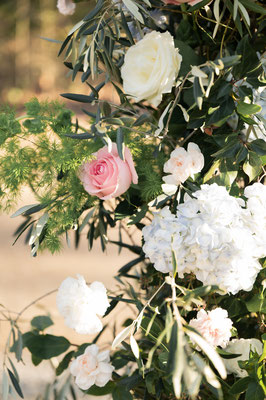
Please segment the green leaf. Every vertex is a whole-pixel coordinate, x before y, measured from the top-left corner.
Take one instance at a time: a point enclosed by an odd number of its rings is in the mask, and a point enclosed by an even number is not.
[[[197,105],[200,110],[202,109],[203,95],[203,93],[199,82],[199,78],[197,77],[194,78],[193,89],[193,93],[194,99]]]
[[[7,368],[9,376],[14,387],[18,395],[22,398],[24,398],[24,396],[20,387],[19,383],[16,378],[12,371]]]
[[[112,393],[113,400],[133,400],[133,398],[129,390],[122,386],[119,386],[115,387]]]
[[[252,11],[256,12],[257,13],[264,15],[266,14],[266,9],[261,6],[254,1],[252,0],[239,0],[244,6]]]
[[[243,101],[239,101],[237,105],[237,112],[242,115],[247,116],[255,114],[261,111],[262,109],[263,108],[259,105],[255,104],[250,104]]]
[[[2,400],[8,400],[9,388],[9,384],[8,377],[5,371],[6,370],[3,370],[2,379]]]
[[[53,357],[57,356],[65,352],[70,346],[70,342],[65,338],[61,336],[55,336],[47,334],[48,335],[34,335],[26,341],[26,346],[32,354],[39,358],[44,359],[49,359]]]
[[[260,158],[257,154],[253,152],[249,152],[248,156],[248,160],[243,164],[243,168],[244,172],[248,175],[249,179],[249,182],[253,181],[256,177],[260,174],[261,170],[262,163]]]
[[[118,275],[123,275],[128,273],[131,269],[132,268],[136,265],[140,263],[140,262],[144,260],[144,256],[142,256],[137,258],[133,260],[132,260],[119,269],[118,273],[120,274]]]
[[[181,54],[182,58],[181,66],[180,67],[179,76],[184,76],[190,71],[191,67],[191,65],[199,65],[200,61],[199,57],[191,47],[182,41],[180,40],[175,40],[175,47],[179,49],[179,53]]]
[[[56,369],[56,376],[57,376],[61,375],[63,371],[67,368],[72,358],[75,354],[75,351],[70,351],[70,352],[66,354],[59,364]]]
[[[98,0],[97,4],[96,5],[92,11],[84,17],[83,21],[87,21],[91,20],[95,17],[97,16],[97,15],[101,10],[104,4],[104,0]]]
[[[39,206],[39,204],[35,204],[31,205],[27,205],[22,207],[13,214],[12,213],[11,218],[14,218],[20,215],[25,213],[25,212],[29,211],[37,206]]]
[[[181,395],[182,390],[181,383],[183,373],[185,365],[184,339],[184,334],[181,328],[178,326],[176,320],[172,328],[170,343],[169,346],[169,356],[167,365],[168,373],[172,375],[172,379],[174,388],[175,395],[179,398]]]
[[[257,139],[253,141],[249,144],[249,146],[253,152],[257,153],[257,154],[262,156],[266,155],[266,142],[262,139]]]
[[[228,117],[232,115],[235,109],[235,104],[232,98],[231,97],[227,97],[225,101],[224,101],[218,105],[216,110],[214,112],[210,112],[213,110],[210,107],[209,112],[209,116],[207,116],[206,122],[206,126],[214,125],[216,126],[220,126],[224,123],[225,123],[228,118]]]
[[[238,357],[242,356],[240,355],[242,354],[236,354],[230,353],[218,347],[216,349],[218,353],[222,356],[222,358],[228,359],[232,359]]]
[[[257,70],[261,68],[261,64],[257,56],[256,52],[250,42],[250,39],[248,35],[247,35],[242,38],[237,47],[237,54],[242,55],[242,58],[241,63],[237,64],[233,69],[233,76],[238,79],[240,79],[246,77],[248,73],[250,73],[256,70],[257,72],[255,73],[259,74],[259,70]],[[252,1],[248,1],[249,4]]]
[[[229,189],[237,177],[238,171],[238,165],[234,163],[233,159],[229,159],[216,160],[210,169],[204,177],[203,182],[204,183],[208,182],[209,184],[213,183],[217,183],[219,185],[225,186]],[[231,149],[229,146],[228,151],[232,152],[232,147]],[[219,152],[218,152],[214,154],[219,154]]]
[[[137,20],[143,24],[144,22],[143,18],[140,12],[137,4],[131,0],[122,0],[127,9],[130,11]]]
[[[115,387],[115,383],[111,381],[109,381],[105,386],[101,387],[94,385],[88,390],[87,389],[86,394],[88,394],[94,396],[103,396],[113,392],[113,391]]]
[[[45,315],[43,316],[37,316],[32,319],[31,322],[32,327],[38,330],[39,331],[43,331],[47,328],[53,325],[53,322],[49,316],[45,316]]]
[[[140,115],[134,123],[133,126],[140,126],[146,122],[150,121],[151,117],[150,114],[146,113],[144,113]]]
[[[230,393],[234,394],[238,394],[242,393],[246,391],[250,382],[251,382],[251,378],[249,377],[244,377],[244,378],[237,380],[233,386],[231,387],[230,392]]]
[[[21,332],[18,329],[17,332],[18,336],[16,342],[14,344],[14,350],[17,361],[20,361],[22,356],[23,345],[23,341]]]
[[[255,381],[253,381],[249,383],[245,398],[245,400],[265,400],[263,388]]]
[[[262,291],[262,293],[258,293],[252,297],[249,301],[246,302],[246,306],[249,312],[255,312],[266,313],[266,299],[265,297]]]
[[[62,93],[61,96],[70,100],[71,100],[83,103],[90,103],[94,101],[95,99],[94,95],[87,95],[71,93]]]
[[[124,156],[125,149],[124,140],[124,135],[122,129],[119,127],[117,130],[116,142],[117,146],[117,150],[118,154],[122,161],[124,161],[125,157]]]
[[[141,221],[145,216],[148,210],[148,206],[145,204],[139,209],[138,210],[136,214],[130,217],[130,221],[129,219],[128,225],[134,225]]]

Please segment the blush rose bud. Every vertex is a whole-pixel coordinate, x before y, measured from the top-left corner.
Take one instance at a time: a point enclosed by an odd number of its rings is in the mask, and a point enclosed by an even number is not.
[[[90,195],[99,197],[100,199],[105,200],[117,197],[126,192],[132,183],[137,184],[138,182],[138,176],[136,172],[130,150],[126,146],[124,149],[124,162],[120,157],[118,153],[116,144],[112,142],[112,147],[110,153],[108,150],[108,146],[103,147],[97,152],[92,154],[97,158],[83,164],[80,171],[80,178],[83,184],[84,188]]]

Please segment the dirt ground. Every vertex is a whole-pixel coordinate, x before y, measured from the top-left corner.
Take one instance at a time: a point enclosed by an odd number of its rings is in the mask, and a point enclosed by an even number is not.
[[[19,240],[15,246],[11,246],[14,239],[12,235],[20,221],[19,217],[12,219],[6,215],[0,215],[0,262],[1,268],[0,291],[0,303],[10,310],[18,312],[38,297],[58,287],[65,278],[80,273],[89,282],[96,280],[103,282],[108,289],[115,289],[117,284],[113,277],[118,269],[134,257],[129,252],[124,251],[118,256],[117,246],[109,245],[106,253],[102,253],[99,244],[88,253],[85,237],[81,242],[80,248],[76,251],[73,247],[69,248],[65,247],[64,251],[58,255],[52,255],[47,252],[41,254],[36,258],[31,258],[29,246],[25,245],[23,239]],[[42,362],[37,368],[30,363],[30,355],[25,352],[24,356],[25,366],[21,363],[16,365],[20,376],[21,385],[26,400],[35,400],[38,394],[43,394],[45,384],[53,379],[54,373],[48,362]],[[33,316],[42,315],[49,312],[55,324],[49,329],[49,333],[57,335],[64,335],[73,343],[82,343],[91,341],[91,337],[77,334],[65,326],[62,317],[58,314],[55,304],[56,295],[52,294],[25,312],[21,321],[22,332],[29,328],[29,322]],[[11,326],[6,322],[0,322],[0,372],[1,372],[4,347]],[[112,331],[108,327],[100,342],[102,347],[108,347],[112,337]],[[128,310],[118,308],[112,315],[112,320],[128,315]],[[23,205],[35,203],[27,198],[22,201]]]

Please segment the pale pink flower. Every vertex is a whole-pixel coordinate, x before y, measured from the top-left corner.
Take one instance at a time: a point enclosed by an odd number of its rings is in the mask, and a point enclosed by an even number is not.
[[[72,15],[75,11],[76,6],[75,3],[74,4],[72,0],[58,0],[57,3],[57,7],[60,13],[64,15]]]
[[[83,184],[84,188],[90,195],[99,197],[101,199],[105,200],[117,197],[127,191],[131,183],[138,184],[138,176],[135,169],[131,153],[129,148],[125,147],[124,152],[124,161],[119,157],[116,144],[112,142],[112,147],[110,153],[108,150],[108,146],[101,148],[98,152],[93,154],[96,158],[89,162],[85,162],[82,166],[80,172],[80,178]]]
[[[187,151],[181,147],[176,148],[170,155],[170,159],[164,164],[164,172],[171,174],[163,178],[163,181],[168,184],[173,185],[178,185],[186,181],[191,175],[192,178],[194,174],[200,172],[204,165],[204,158],[198,146],[194,142],[189,142]]]
[[[178,0],[180,1],[172,0],[164,0],[162,1],[166,4],[178,5],[186,3],[192,6],[197,4],[198,3],[202,1],[203,0]]]
[[[223,348],[227,346],[228,343],[231,336],[231,330],[233,322],[228,317],[227,311],[221,308],[217,308],[211,311],[206,311],[202,309],[197,313],[197,318],[193,319],[189,322],[189,325],[197,330],[205,339],[208,343],[214,347],[219,346]]]
[[[194,177],[193,176],[193,175],[199,172],[203,169],[204,165],[204,157],[198,145],[192,142],[191,141],[188,145],[187,150],[188,154],[190,155],[192,164],[191,163],[190,172],[190,176]]]
[[[110,379],[111,381],[112,374],[114,367],[110,364],[110,360],[109,351],[104,351],[99,353],[99,349],[97,345],[93,344],[88,346],[83,354],[77,357],[70,365],[70,370],[71,374],[75,377],[75,382],[80,389],[84,390],[88,390],[91,386],[95,385],[101,387],[105,386]]]

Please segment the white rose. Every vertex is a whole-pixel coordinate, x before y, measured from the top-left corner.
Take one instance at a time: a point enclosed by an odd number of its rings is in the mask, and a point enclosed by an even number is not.
[[[204,157],[199,148],[195,143],[191,142],[188,145],[187,152],[183,147],[179,147],[172,151],[170,155],[170,159],[164,164],[164,172],[171,174],[163,178],[163,180],[166,184],[173,185],[178,185],[186,181],[191,175],[192,178],[194,174],[200,172],[204,165]]]
[[[70,277],[66,278],[61,284],[58,291],[56,301],[59,312],[65,319],[65,324],[69,327],[76,330],[77,333],[84,334],[95,334],[100,332],[103,327],[101,322],[98,316],[103,316],[109,306],[109,301],[106,293],[106,289],[102,283],[98,282],[94,282],[88,287],[85,280],[82,276],[77,275],[77,279]]]
[[[190,172],[190,176],[194,177],[193,176],[193,175],[199,172],[203,169],[204,165],[204,157],[198,145],[192,142],[191,142],[188,144],[187,151],[191,158],[192,163],[191,165]]]
[[[227,311],[221,308],[217,308],[211,311],[206,311],[202,309],[197,313],[197,318],[193,319],[189,322],[189,325],[196,329],[205,339],[208,343],[214,347],[219,346],[223,348],[227,345],[231,336],[231,329],[233,324],[232,320],[228,316]]]
[[[241,354],[241,356],[235,358],[229,359],[223,359],[226,368],[228,373],[233,373],[239,377],[243,377],[248,376],[248,372],[242,369],[238,366],[238,361],[245,361],[249,359],[250,350],[255,351],[260,355],[262,354],[262,343],[257,339],[251,338],[253,339],[246,339],[240,338],[242,339],[235,339],[229,342],[228,346],[225,349],[225,351],[235,354]]]
[[[87,347],[83,355],[78,356],[75,360],[73,360],[70,366],[70,370],[71,374],[75,376],[75,383],[83,390],[88,390],[91,386],[95,385],[101,387],[105,386],[111,378],[114,367],[110,364],[110,360],[109,351],[104,351],[99,353],[99,349],[97,345],[94,344]]]
[[[58,0],[57,5],[57,7],[60,13],[64,15],[72,15],[75,11],[76,6],[75,3],[72,2],[72,0]]]
[[[146,100],[156,107],[162,100],[163,93],[170,93],[174,84],[180,68],[182,57],[179,53],[179,50],[175,48],[173,38],[169,32],[161,33],[156,31],[152,31],[144,36],[145,37],[134,45],[130,47],[126,53],[124,63],[121,69],[121,74],[123,82],[123,88],[126,94],[129,94],[137,102],[142,100]]]

